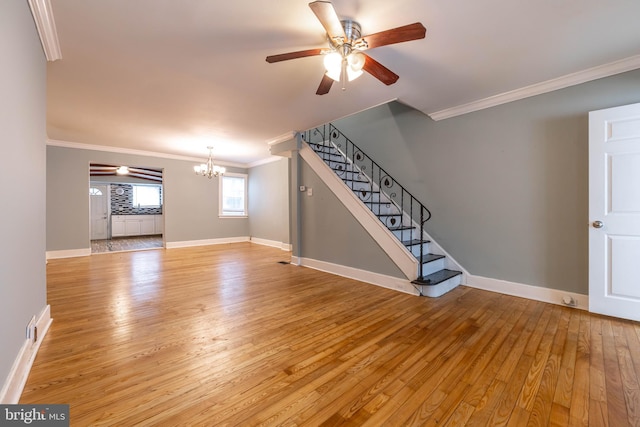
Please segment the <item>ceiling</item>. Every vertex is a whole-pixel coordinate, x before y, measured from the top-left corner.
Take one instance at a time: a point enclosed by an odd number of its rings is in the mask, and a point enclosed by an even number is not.
[[[258,1],[254,0],[215,1],[207,0],[50,0],[63,59],[47,63],[47,136],[55,143],[89,144],[181,156],[206,158],[208,145],[214,146],[214,158],[228,164],[252,165],[270,156],[267,142],[396,99],[436,118],[441,111],[493,97],[549,81],[562,82],[563,75],[600,76],[583,70],[608,69],[617,72],[640,67],[640,0],[482,0],[333,0],[338,16],[358,20],[365,35],[419,21],[428,29],[425,39],[371,49],[367,53],[400,76],[398,83],[387,87],[368,74],[348,84],[344,93],[336,83],[328,95],[314,95],[323,74],[322,57],[309,57],[269,65],[264,58],[269,55],[326,46],[326,34],[305,0]],[[623,68],[609,66],[622,63]]]

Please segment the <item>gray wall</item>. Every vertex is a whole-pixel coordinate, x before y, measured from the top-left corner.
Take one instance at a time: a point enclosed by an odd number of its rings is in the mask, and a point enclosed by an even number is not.
[[[281,158],[277,161],[254,167],[249,170],[248,201],[250,236],[288,244],[290,243],[289,232],[289,159]]]
[[[437,122],[415,110],[395,102],[337,121],[335,125],[386,169],[433,211],[433,218],[428,224],[429,233],[472,274],[537,286],[588,294],[588,111],[640,102],[640,71],[634,71]]]
[[[0,380],[4,384],[18,353],[26,338],[25,329],[31,317],[40,313],[46,305],[45,250],[45,190],[46,92],[46,62],[28,5],[26,1],[0,1],[0,57],[2,61],[0,68],[0,151],[4,160],[0,173],[0,180],[3,184],[0,193],[4,206],[0,223]]]
[[[302,160],[300,166],[300,179],[299,184],[312,189],[312,197],[298,191],[300,219],[300,247],[299,256],[316,260],[337,264],[404,279],[407,279],[382,249],[310,167]]]
[[[249,222],[247,218],[218,218],[218,178],[209,179],[194,174],[193,167],[196,162],[162,158],[70,148],[47,146],[47,251],[86,249],[90,247],[89,212],[89,163],[120,164],[130,166],[150,167],[163,169],[164,227],[165,242],[175,242],[249,236]],[[247,173],[245,169],[227,168],[228,172]]]

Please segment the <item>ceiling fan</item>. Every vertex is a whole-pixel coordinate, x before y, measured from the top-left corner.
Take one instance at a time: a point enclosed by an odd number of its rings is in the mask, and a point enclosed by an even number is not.
[[[425,38],[426,28],[419,22],[368,35],[362,37],[360,24],[352,20],[340,20],[331,2],[319,0],[309,3],[309,6],[327,32],[329,48],[319,48],[268,56],[265,61],[272,63],[310,56],[325,55],[324,63],[326,71],[318,88],[316,94],[323,95],[328,93],[334,81],[340,81],[344,91],[346,79],[350,81],[360,76],[364,70],[385,84],[390,85],[396,82],[399,76],[363,52],[372,48]]]

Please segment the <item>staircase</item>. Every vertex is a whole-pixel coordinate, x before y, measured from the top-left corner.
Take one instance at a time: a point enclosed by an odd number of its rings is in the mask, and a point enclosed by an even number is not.
[[[408,278],[421,296],[437,297],[454,288],[462,282],[462,271],[458,270],[459,266],[437,245],[433,243],[424,229],[424,224],[431,218],[431,212],[335,127],[329,124],[302,133],[302,139],[342,181],[364,206],[370,210],[404,247],[407,253],[417,261],[417,270],[415,275]]]

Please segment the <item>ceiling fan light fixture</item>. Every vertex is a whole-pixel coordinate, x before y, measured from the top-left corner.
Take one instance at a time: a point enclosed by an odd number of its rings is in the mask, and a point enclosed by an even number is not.
[[[347,77],[349,82],[350,82],[356,79],[362,75],[364,71],[360,70],[355,70],[351,67],[347,67]]]
[[[359,77],[363,74],[362,70],[365,64],[365,57],[362,53],[358,52],[353,52],[347,56],[347,64],[348,62],[347,73],[348,81],[352,81]]]
[[[339,53],[334,51],[326,55],[324,59],[324,64],[326,71],[326,75],[336,81],[339,81],[341,73],[342,67],[342,62],[343,58]]]
[[[355,71],[361,71],[363,68],[365,64],[365,55],[360,52],[352,52],[347,58],[350,68],[352,68],[354,72]]]

